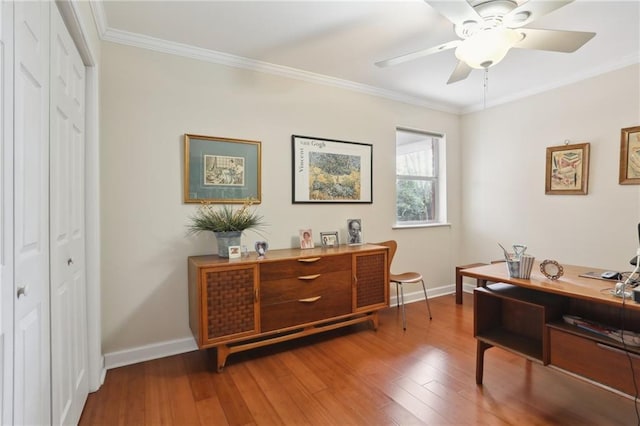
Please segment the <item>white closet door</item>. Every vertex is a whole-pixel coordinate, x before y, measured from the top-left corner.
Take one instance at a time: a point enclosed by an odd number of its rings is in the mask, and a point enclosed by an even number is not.
[[[88,374],[85,251],[84,189],[85,101],[85,67],[56,7],[52,7],[51,36],[50,181],[51,295],[52,416],[52,425],[77,424],[88,394]]]
[[[42,425],[50,423],[50,364],[49,315],[49,82],[49,22],[50,2],[19,2],[14,2],[14,169],[14,256],[15,298],[14,365],[14,424]]]

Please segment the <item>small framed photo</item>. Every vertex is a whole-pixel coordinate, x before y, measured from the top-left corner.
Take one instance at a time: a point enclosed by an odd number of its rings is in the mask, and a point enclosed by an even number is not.
[[[347,219],[348,240],[348,244],[353,245],[363,244],[363,236],[362,223],[361,219]]]
[[[230,246],[228,247],[229,259],[233,259],[240,258],[242,254],[241,250],[241,246]]]
[[[301,229],[299,232],[300,244],[300,248],[303,249],[307,249],[314,248],[313,234],[311,229]]]
[[[620,167],[619,179],[619,183],[625,185],[640,184],[640,126],[621,129]]]
[[[560,146],[548,147],[546,153],[546,161],[545,194],[572,195],[586,195],[588,191],[589,153],[590,143],[571,144],[567,144]]]
[[[257,255],[258,253],[259,258],[264,258],[267,252],[269,247],[268,242],[264,241],[257,241],[255,244],[255,248]]]
[[[339,245],[338,231],[333,231],[331,232],[322,232],[320,233],[321,241],[322,246],[326,247],[330,247],[337,246]]]

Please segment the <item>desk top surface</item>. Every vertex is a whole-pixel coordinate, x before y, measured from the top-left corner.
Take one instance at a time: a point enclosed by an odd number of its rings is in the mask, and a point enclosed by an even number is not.
[[[614,287],[617,281],[590,278],[581,276],[589,272],[595,272],[597,276],[604,271],[600,269],[570,265],[563,265],[564,273],[558,280],[547,279],[540,270],[540,262],[535,261],[531,274],[530,279],[510,278],[505,263],[501,262],[488,265],[464,269],[460,271],[460,275],[492,282],[500,282],[512,284],[518,286],[579,299],[590,300],[617,306],[622,305],[622,298],[611,295],[611,291]],[[628,308],[640,310],[640,305],[631,299],[627,298],[625,303]]]

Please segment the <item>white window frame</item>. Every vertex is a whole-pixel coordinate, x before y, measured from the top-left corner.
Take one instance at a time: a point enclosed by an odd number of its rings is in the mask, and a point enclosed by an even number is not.
[[[447,225],[446,204],[447,204],[446,183],[446,156],[445,158],[446,139],[444,134],[407,128],[398,127],[396,130],[396,159],[400,148],[406,141],[405,136],[422,136],[426,138],[436,138],[435,145],[433,148],[434,170],[433,176],[398,175],[396,167],[395,179],[396,183],[395,187],[396,191],[395,197],[394,210],[395,223],[394,228],[420,227]],[[430,220],[404,221],[398,221],[397,213],[398,211],[398,179],[422,181],[424,182],[431,181],[435,181],[434,193],[435,217]]]

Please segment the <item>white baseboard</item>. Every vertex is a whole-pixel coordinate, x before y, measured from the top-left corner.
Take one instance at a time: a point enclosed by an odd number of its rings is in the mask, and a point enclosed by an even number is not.
[[[427,288],[427,294],[429,298],[433,298],[451,294],[455,292],[455,287],[454,283],[449,285],[433,288]],[[424,300],[424,291],[420,288],[419,290],[408,292],[405,291],[404,296],[405,303],[411,303]],[[391,285],[390,290],[390,306],[395,306],[397,302],[396,294],[394,285]]]
[[[105,354],[105,368],[109,369],[165,357],[192,351],[198,349],[197,345],[193,337],[192,337],[157,343]]]
[[[104,354],[104,366],[105,370],[133,364],[174,355],[188,352],[199,349],[193,337],[186,338],[152,344],[110,353]],[[455,291],[455,286],[453,284],[434,288],[428,288],[427,293],[429,298],[437,297],[450,294]],[[404,298],[406,303],[410,303],[424,300],[424,294],[421,288],[417,291],[410,292],[405,292]],[[396,305],[395,288],[391,286],[390,291],[393,296],[390,301],[391,307]],[[101,382],[105,379],[103,375]]]

